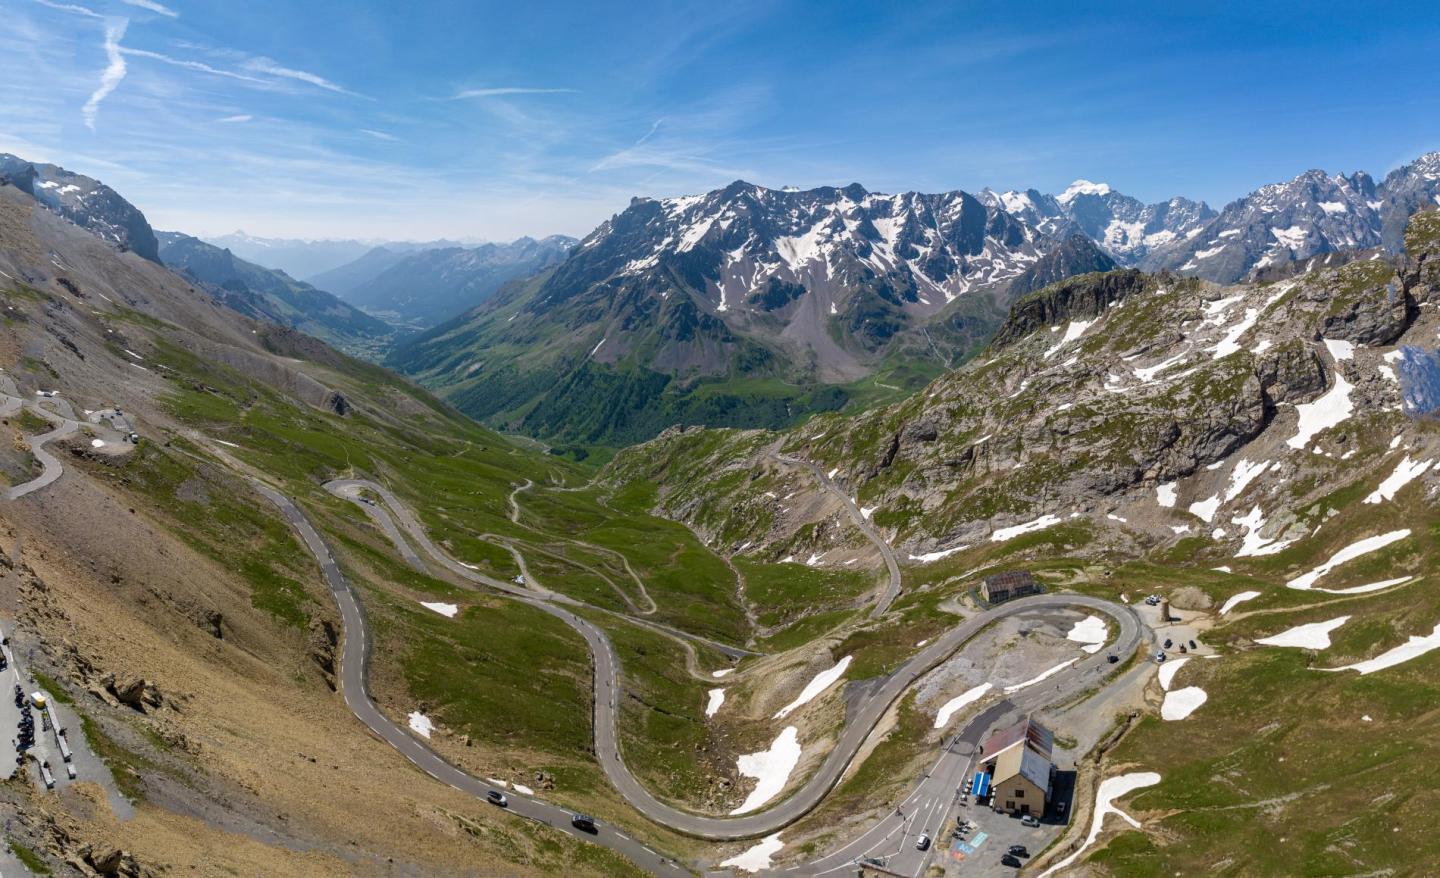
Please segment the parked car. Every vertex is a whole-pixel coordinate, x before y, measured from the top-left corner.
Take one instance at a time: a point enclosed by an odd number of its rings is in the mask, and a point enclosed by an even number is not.
[[[1021,824],[1028,827],[1036,827],[1040,826],[1040,821],[1035,816],[1028,814],[1021,816]]]
[[[1189,646],[1192,651],[1198,648],[1196,641],[1192,638],[1189,642]]]
[[[1163,663],[1166,659],[1166,653],[1162,650],[1158,650],[1155,654],[1154,659],[1156,663]]]
[[[1172,648],[1173,644],[1173,640],[1167,637],[1162,645],[1166,649]]]
[[[503,793],[497,790],[491,790],[487,795],[487,800],[492,804],[502,807],[508,807],[508,799]]]
[[[1001,865],[1018,869],[1022,866],[1022,862],[1016,857],[1009,854],[1004,854],[1000,861]]]
[[[931,841],[930,837],[926,834],[920,834],[917,838],[915,844],[916,851],[926,851],[930,847]]]
[[[1107,657],[1107,663],[1114,664],[1119,662],[1118,656],[1114,654],[1109,654]]]
[[[1016,857],[1027,858],[1030,856],[1028,849],[1025,845],[1011,845],[1008,850],[1008,854]]]
[[[596,832],[597,830],[595,822],[593,818],[587,815],[577,813],[572,815],[571,822],[574,827],[586,832]]]

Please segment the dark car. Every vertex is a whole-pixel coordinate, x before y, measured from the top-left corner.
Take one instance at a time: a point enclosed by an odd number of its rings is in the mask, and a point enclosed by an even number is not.
[[[574,827],[583,831],[593,833],[597,831],[595,822],[593,818],[587,815],[577,813],[572,815],[571,822]]]
[[[1000,861],[1001,865],[1015,868],[1019,868],[1024,864],[1016,857],[1008,853],[1003,855]]]
[[[1117,655],[1112,654],[1107,655],[1107,662],[1111,664],[1118,663],[1119,660]]]
[[[500,807],[508,807],[508,799],[503,793],[497,790],[490,790],[487,795],[487,801]]]
[[[1195,640],[1191,639],[1189,642],[1189,646],[1192,651],[1198,648]]]
[[[1171,648],[1173,644],[1173,640],[1171,638],[1167,638],[1164,642],[1163,646],[1167,649]]]
[[[1028,849],[1025,845],[1012,845],[1009,848],[1007,853],[1012,856],[1024,858],[1028,858],[1030,856]]]

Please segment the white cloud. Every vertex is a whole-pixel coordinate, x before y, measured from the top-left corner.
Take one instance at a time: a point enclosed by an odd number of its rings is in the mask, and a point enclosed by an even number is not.
[[[498,96],[531,94],[553,94],[578,93],[578,90],[571,88],[500,87],[499,87],[460,90],[451,99],[458,100]]]
[[[286,67],[267,57],[262,56],[247,59],[242,66],[252,72],[265,74],[280,78],[291,79],[313,85],[336,93],[359,97],[360,95],[316,74],[301,70]]]
[[[253,116],[248,114],[237,114],[215,120],[219,123],[245,123],[253,120]]]
[[[82,108],[82,116],[87,127],[94,131],[96,127],[96,119],[100,105],[115,89],[126,75],[126,63],[119,44],[125,33],[129,20],[121,19],[106,25],[104,47],[108,62],[101,76],[101,82]]]
[[[154,60],[185,69],[205,73],[211,75],[262,85],[269,85],[266,80],[228,70],[217,68],[202,62],[176,58],[161,53],[145,50],[126,47],[121,47],[122,54],[129,56]]]
[[[365,128],[360,128],[359,131],[372,137],[380,140],[392,142],[398,142],[399,138],[386,132]]]
[[[104,16],[88,8],[73,4],[54,2],[51,0],[34,0],[39,4],[46,7],[86,17],[98,19],[103,19]]]
[[[153,0],[120,0],[126,4],[153,12],[172,18],[178,18],[179,14],[175,11]]]

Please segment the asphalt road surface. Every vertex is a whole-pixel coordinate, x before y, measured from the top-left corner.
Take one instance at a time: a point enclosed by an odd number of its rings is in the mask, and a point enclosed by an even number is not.
[[[790,797],[763,812],[736,817],[719,817],[694,814],[660,801],[632,775],[619,753],[617,726],[621,678],[612,646],[602,629],[567,608],[579,603],[569,599],[550,602],[525,589],[479,573],[452,559],[432,543],[411,512],[383,487],[369,481],[349,480],[327,483],[330,492],[358,500],[358,490],[364,487],[381,497],[405,529],[433,559],[450,570],[503,591],[563,620],[585,638],[595,665],[594,721],[596,754],[611,784],[633,807],[653,821],[689,835],[716,840],[753,838],[777,831],[808,813],[829,793],[890,705],[921,677],[996,620],[1037,609],[1081,607],[1106,614],[1118,624],[1119,632],[1110,649],[1126,655],[1140,645],[1141,624],[1132,610],[1098,598],[1075,594],[1039,595],[1013,601],[968,620],[949,630],[890,674],[864,702],[818,770]],[[1044,687],[1035,707],[1068,698],[1100,678],[1108,666],[1104,653],[1081,660],[1050,679]],[[977,743],[993,723],[973,728],[977,717],[960,735]]]

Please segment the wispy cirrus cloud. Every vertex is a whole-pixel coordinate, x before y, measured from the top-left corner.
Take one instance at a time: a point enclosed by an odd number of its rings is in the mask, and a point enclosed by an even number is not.
[[[179,18],[179,13],[172,9],[159,3],[154,0],[121,0],[124,4],[150,11],[171,18]]]
[[[86,126],[94,132],[100,105],[115,89],[126,76],[127,68],[120,44],[128,25],[128,21],[123,19],[113,22],[107,22],[105,30],[104,48],[108,63],[101,75],[101,82],[82,108],[82,117]]]
[[[220,118],[214,121],[224,124],[233,124],[244,123],[252,121],[254,117],[249,114],[238,114]]]
[[[360,132],[379,140],[390,142],[398,142],[399,138],[386,132],[367,128],[359,128]]]
[[[126,47],[121,47],[120,51],[123,55],[157,61],[174,66],[207,74],[265,86],[269,82],[259,77],[239,73],[196,61],[178,58],[153,51]]]
[[[567,88],[515,87],[495,87],[464,89],[457,92],[452,96],[450,100],[461,100],[501,96],[518,95],[561,94],[572,94],[579,93],[578,89]]]
[[[34,0],[40,5],[53,9],[85,17],[99,19],[104,19],[103,15],[89,8],[74,4],[55,2],[52,0]]]
[[[329,91],[354,97],[365,97],[319,75],[306,71],[284,66],[270,58],[262,56],[248,58],[241,66],[248,71],[285,79],[300,81]]]

